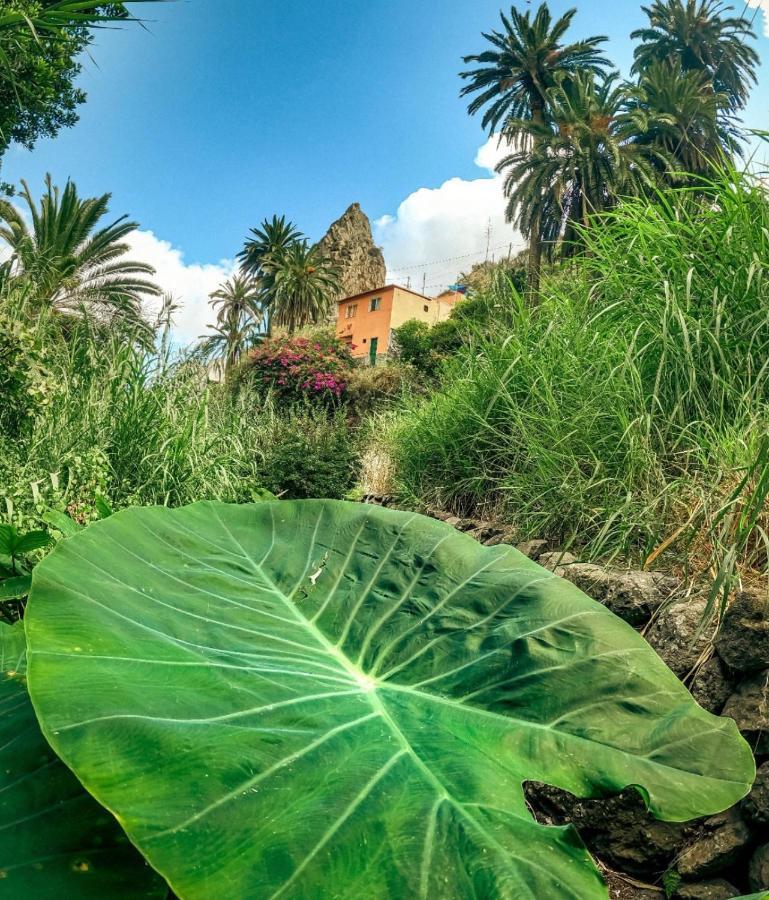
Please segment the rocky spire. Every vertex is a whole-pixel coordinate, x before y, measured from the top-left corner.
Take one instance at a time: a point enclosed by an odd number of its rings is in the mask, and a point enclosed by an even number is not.
[[[369,219],[356,201],[351,205],[341,217],[333,223],[318,245],[324,255],[335,263],[340,271],[341,296],[349,296],[384,286],[386,282],[386,268],[382,252],[374,243]]]

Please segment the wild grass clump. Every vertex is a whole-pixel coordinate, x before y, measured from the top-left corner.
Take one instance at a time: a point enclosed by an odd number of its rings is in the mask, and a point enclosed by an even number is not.
[[[40,356],[46,360],[49,389],[45,403],[36,404],[24,420],[20,433],[0,432],[0,517],[23,524],[35,521],[49,506],[87,517],[99,495],[116,508],[136,504],[183,505],[203,498],[248,503],[266,490],[298,497],[298,481],[303,474],[309,489],[319,496],[342,497],[354,479],[356,451],[353,436],[344,419],[299,406],[288,409],[248,391],[235,392],[208,382],[205,369],[193,360],[180,360],[171,365],[122,336],[94,330],[85,321],[71,328],[65,337],[44,322],[34,326]]]
[[[512,284],[492,287],[491,305],[501,308],[498,328],[481,330],[443,369],[442,388],[426,401],[409,403],[389,427],[388,442],[396,464],[399,490],[410,498],[464,512],[500,510],[515,522],[521,536],[549,537],[582,545],[586,555],[619,554],[647,559],[664,543],[667,550],[714,552],[728,513],[740,533],[742,561],[749,564],[761,558],[756,531],[745,532],[746,493],[763,484],[769,389],[769,306],[765,300],[769,269],[769,207],[763,188],[732,172],[717,182],[647,200],[629,200],[584,233],[586,255],[553,274],[545,286],[540,309],[529,311]]]

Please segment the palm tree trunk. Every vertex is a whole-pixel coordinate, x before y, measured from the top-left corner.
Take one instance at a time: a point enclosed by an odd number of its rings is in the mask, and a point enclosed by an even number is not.
[[[528,282],[528,302],[531,308],[538,307],[540,300],[540,290],[542,255],[542,243],[541,228],[542,224],[541,209],[537,209],[532,221],[529,239]],[[531,97],[532,122],[537,126],[542,126],[545,120],[544,111],[544,97],[540,94]]]
[[[529,241],[528,276],[528,300],[530,307],[534,308],[540,304],[540,286],[542,251],[541,228],[541,215],[537,212],[532,223]]]

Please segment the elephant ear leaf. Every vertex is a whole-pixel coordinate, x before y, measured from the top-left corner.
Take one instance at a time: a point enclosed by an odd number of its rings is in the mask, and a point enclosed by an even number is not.
[[[25,685],[25,642],[23,622],[12,626],[0,623],[0,846],[0,897],[44,900],[102,900],[106,897],[125,898],[165,898],[168,888],[131,845],[114,818],[85,791],[72,773],[59,761],[41,733]]]
[[[608,896],[602,879],[574,830],[537,824],[525,803],[524,782],[545,782],[583,797],[612,794],[635,785],[655,816],[678,821],[722,811],[748,792],[755,770],[751,752],[731,721],[703,711],[638,634],[599,604],[509,547],[485,547],[441,522],[386,509],[332,501],[297,501],[235,506],[205,502],[182,509],[129,509],[96,524],[59,546],[35,570],[27,617],[31,694],[49,741],[92,793],[118,816],[130,837],[183,900],[231,897],[303,900],[406,897],[503,900],[554,897],[578,900]]]

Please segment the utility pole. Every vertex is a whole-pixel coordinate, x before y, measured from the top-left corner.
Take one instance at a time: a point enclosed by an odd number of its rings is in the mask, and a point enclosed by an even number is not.
[[[489,218],[486,230],[486,262],[488,262],[489,256],[491,237],[492,233],[492,229],[491,218]]]
[[[406,288],[409,289],[410,289],[411,279],[411,275],[407,276],[407,281]]]
[[[426,284],[426,270],[423,274],[422,287],[422,292],[423,296],[425,294]]]

